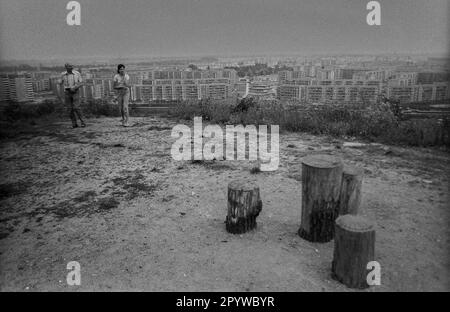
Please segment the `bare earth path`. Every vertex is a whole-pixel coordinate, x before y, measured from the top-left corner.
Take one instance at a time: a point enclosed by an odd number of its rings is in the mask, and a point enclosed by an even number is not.
[[[363,213],[377,222],[376,255],[382,269],[381,286],[373,286],[369,291],[450,291],[449,230],[449,182],[450,154],[438,150],[370,145],[359,149],[343,147],[333,139],[297,133],[285,133],[280,136],[281,167],[276,172],[251,174],[252,162],[222,161],[198,163],[172,161],[170,148],[174,140],[170,136],[174,121],[158,118],[134,118],[132,128],[121,128],[116,118],[91,119],[86,129],[71,129],[68,122],[39,125],[15,139],[1,141],[0,230],[0,291],[96,291],[120,290],[175,291],[348,291],[346,287],[331,279],[330,270],[334,243],[314,244],[303,240],[296,234],[300,224],[301,204],[301,158],[312,153],[327,153],[342,156],[345,162],[363,166],[365,170],[362,204]],[[226,201],[226,186],[230,180],[243,177],[256,180],[260,187],[263,206],[256,231],[241,236],[228,234],[225,229]],[[81,264],[81,287],[69,287],[66,282],[67,263],[74,260]]]

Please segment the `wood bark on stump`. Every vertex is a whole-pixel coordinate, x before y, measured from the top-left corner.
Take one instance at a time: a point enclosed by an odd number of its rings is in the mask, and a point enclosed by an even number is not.
[[[354,215],[358,214],[359,212],[361,201],[362,175],[362,171],[361,169],[349,166],[344,166],[341,189],[340,193],[339,208],[339,215],[353,214]]]
[[[306,157],[302,160],[302,196],[301,219],[301,225],[298,234],[303,238],[312,242],[327,242],[333,239],[334,235],[334,223],[339,213],[339,200],[342,177],[343,165],[342,161],[336,157],[328,155],[314,155]]]
[[[334,253],[332,264],[332,274],[333,278],[351,288],[361,289],[368,288],[367,277],[370,271],[367,267],[369,262],[374,261],[375,245],[375,228],[373,223],[360,216],[351,215],[339,216],[336,221]]]
[[[262,209],[262,202],[260,198],[260,191],[258,186],[252,182],[238,181],[231,181],[228,186],[228,211],[225,223],[227,231],[234,234],[240,234],[245,233],[257,227],[256,219]]]

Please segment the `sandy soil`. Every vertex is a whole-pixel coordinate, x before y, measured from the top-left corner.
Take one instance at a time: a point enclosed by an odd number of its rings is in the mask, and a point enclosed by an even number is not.
[[[280,136],[281,162],[278,171],[251,174],[250,169],[256,164],[245,161],[221,161],[197,163],[173,161],[169,151],[174,140],[170,135],[175,121],[161,118],[132,118],[133,128],[122,128],[117,118],[89,119],[89,128],[72,130],[69,122],[36,125],[13,140],[1,140],[0,231],[0,291],[107,291],[111,290],[184,291],[349,291],[346,287],[335,281],[329,276],[334,242],[322,244],[309,243],[297,235],[301,212],[301,158],[312,153],[327,153],[341,156],[346,163],[363,166],[365,171],[362,201],[362,213],[376,222],[376,259],[381,265],[381,286],[373,286],[368,291],[450,291],[449,230],[449,154],[439,150],[368,145],[362,148],[347,148],[334,139],[297,133],[285,133]],[[225,227],[227,182],[238,178],[254,179],[260,186],[263,208],[256,231],[242,235],[227,234]],[[78,261],[81,265],[81,287],[69,287],[66,282],[68,261]]]

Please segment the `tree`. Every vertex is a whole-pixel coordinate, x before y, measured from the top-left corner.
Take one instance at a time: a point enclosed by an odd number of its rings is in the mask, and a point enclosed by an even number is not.
[[[192,64],[191,64],[187,67],[193,70],[198,70],[198,67],[196,65]]]

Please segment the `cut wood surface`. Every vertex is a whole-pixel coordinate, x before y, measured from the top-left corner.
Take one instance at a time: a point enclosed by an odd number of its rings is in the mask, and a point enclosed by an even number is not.
[[[360,168],[345,165],[343,172],[339,204],[339,215],[353,214],[355,215],[360,212],[361,196],[362,183],[363,175],[363,170]]]
[[[341,159],[328,155],[314,155],[303,158],[302,162],[302,196],[301,219],[301,225],[299,231],[299,235],[306,240],[314,242],[327,242],[333,239],[334,233],[334,222],[339,213],[339,201],[343,167]]]
[[[332,264],[332,274],[335,279],[349,287],[361,289],[369,287],[367,280],[367,276],[370,271],[367,267],[368,263],[375,260],[375,227],[373,223],[361,216],[346,215],[339,217],[336,221],[335,237],[334,252]]]
[[[228,186],[228,211],[226,219],[226,228],[228,232],[235,234],[242,234],[256,228],[257,224],[256,219],[262,209],[262,202],[260,196],[260,192],[259,188],[255,183],[240,180],[230,182]]]

